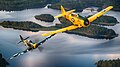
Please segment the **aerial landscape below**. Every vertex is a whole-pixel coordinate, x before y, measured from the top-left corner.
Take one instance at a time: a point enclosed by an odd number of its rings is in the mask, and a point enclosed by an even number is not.
[[[119,43],[120,39],[120,29],[119,31],[120,25],[120,0],[67,0],[0,0],[0,54],[0,67],[54,67],[120,67],[120,47]]]
[[[87,28],[83,28],[71,31],[67,31],[66,33],[73,34],[81,35],[84,36],[97,39],[112,39],[118,36],[117,32],[116,34],[114,30],[105,28],[106,27],[99,26],[97,25],[109,26],[113,26],[119,23],[116,19],[116,18],[109,16],[105,16],[101,17],[100,19],[98,19],[91,24],[93,25],[91,25]],[[66,20],[65,18],[61,17],[60,19],[59,17],[59,21],[63,24],[56,24],[55,26],[47,27],[39,25],[31,21],[25,21],[21,22],[13,21],[4,21],[0,23],[0,25],[6,28],[12,28],[20,30],[33,31],[33,32],[44,31],[50,31],[55,30],[66,27],[67,26],[71,25],[71,22]],[[43,14],[43,16],[41,16],[40,17],[42,20],[42,17],[44,17],[44,21],[49,21],[54,19],[52,18],[48,18],[53,16],[48,14]],[[48,16],[48,17],[45,18],[44,15]],[[107,33],[104,33],[105,32]]]

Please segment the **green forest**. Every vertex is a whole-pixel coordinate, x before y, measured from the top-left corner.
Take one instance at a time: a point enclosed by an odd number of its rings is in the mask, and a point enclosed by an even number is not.
[[[59,1],[61,2],[55,3],[48,7],[55,9],[60,9],[60,5],[62,5],[67,9],[65,10],[76,9],[76,11],[81,11],[85,8],[93,6],[101,8],[104,8],[110,5],[114,6],[113,10],[118,11],[120,11],[120,0],[93,0],[95,1],[91,0],[61,0]]]
[[[96,67],[120,67],[120,59],[119,58],[115,60],[100,60],[96,63],[94,63],[98,66]]]
[[[34,8],[40,8],[45,7],[47,3],[46,0],[0,0],[0,10],[14,11],[19,10],[27,9]]]
[[[92,6],[101,7],[105,7],[109,5],[110,5],[114,6],[113,10],[120,11],[120,7],[119,3],[120,5],[120,0],[93,0],[95,1],[91,0],[0,0],[0,10],[14,11],[27,9],[38,8],[42,8],[46,6],[47,4],[51,4],[53,5],[49,6],[50,8],[59,9],[60,5],[61,5],[65,6],[67,10],[72,9],[76,9],[78,11],[82,11],[84,8]]]

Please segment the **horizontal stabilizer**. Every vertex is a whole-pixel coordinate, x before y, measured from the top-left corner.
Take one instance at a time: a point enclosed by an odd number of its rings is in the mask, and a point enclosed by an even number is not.
[[[71,10],[65,13],[69,14],[73,13],[75,10],[73,10],[75,9]]]
[[[28,40],[26,39],[31,38],[29,36],[24,39],[21,35],[19,35],[21,40],[16,44],[18,44],[24,41],[24,40]]]
[[[64,16],[63,14],[60,14],[56,16],[53,18],[58,18]]]

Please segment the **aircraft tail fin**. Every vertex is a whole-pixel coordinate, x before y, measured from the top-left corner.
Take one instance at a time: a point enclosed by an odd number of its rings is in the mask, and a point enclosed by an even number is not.
[[[61,11],[64,16],[66,13],[66,12],[63,6],[61,6]]]
[[[61,14],[58,15],[53,18],[57,18],[67,15],[65,14],[70,14],[74,12],[76,10],[71,10],[67,12],[65,10],[63,6],[61,6]]]
[[[64,16],[66,13],[66,12],[63,6],[61,6],[61,14],[60,14],[54,17],[57,18]]]
[[[18,44],[29,38],[31,37],[26,37],[25,39],[21,36],[23,35],[19,35],[20,37],[20,41],[16,44]]]
[[[24,40],[22,36],[23,35],[19,35],[22,42]]]

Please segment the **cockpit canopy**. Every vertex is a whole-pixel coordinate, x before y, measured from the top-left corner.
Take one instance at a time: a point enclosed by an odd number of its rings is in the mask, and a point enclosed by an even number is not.
[[[76,17],[78,17],[78,14],[74,13],[72,13],[71,16]]]
[[[32,41],[30,40],[26,40],[27,43],[32,43]]]
[[[80,15],[81,14],[72,13],[71,16],[81,18],[79,19],[83,19],[85,18]]]

